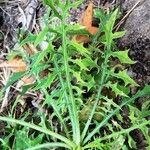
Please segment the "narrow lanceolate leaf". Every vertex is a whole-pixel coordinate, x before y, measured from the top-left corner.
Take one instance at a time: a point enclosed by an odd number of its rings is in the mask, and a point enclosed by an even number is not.
[[[22,46],[28,43],[30,43],[30,44],[34,42],[36,38],[36,35],[29,33],[27,37],[22,40],[21,40],[19,45]]]
[[[113,33],[112,38],[115,39],[120,38],[125,35],[126,32],[124,31],[119,31],[121,32],[117,32]]]
[[[77,8],[81,3],[82,5],[83,0],[80,0],[76,1],[75,3],[75,1],[70,5],[72,9],[73,8]]]
[[[62,17],[57,10],[54,5],[54,1],[48,0],[44,0],[44,3],[49,6],[50,6],[50,7],[53,11],[56,17],[59,17],[57,18],[62,19]]]
[[[74,41],[70,41],[69,44],[73,46],[76,50],[77,51],[81,54],[85,56],[86,58],[87,54],[91,54],[90,53],[83,45],[84,44],[80,44]]]
[[[56,74],[51,74],[53,73],[50,74],[49,72],[48,76],[47,76],[43,79],[39,82],[41,83],[37,83],[39,84],[33,89],[37,90],[41,88],[45,88],[45,89],[49,87],[50,87],[56,76]]]
[[[123,80],[125,84],[125,86],[129,84],[132,86],[140,86],[128,75],[127,70],[122,70],[124,71],[119,71],[121,72],[117,73],[112,72],[111,75],[115,77]]]
[[[137,96],[150,96],[150,85],[145,85],[145,86],[142,90],[137,92]]]
[[[20,79],[24,76],[25,72],[15,72],[15,74],[14,72],[12,76],[11,76],[4,89],[5,90],[11,85],[15,82]]]
[[[38,67],[36,66],[40,64],[40,62],[42,62],[44,58],[51,49],[53,49],[52,45],[50,44],[52,43],[49,43],[46,49],[45,49],[41,52],[36,53],[32,58],[33,58],[33,62],[32,67]]]
[[[106,24],[106,31],[108,31],[112,33],[113,29],[117,16],[118,12],[118,7],[111,15],[109,19]]]
[[[109,82],[105,85],[107,88],[111,88],[114,93],[115,91],[116,96],[119,96],[117,95],[121,96],[128,97],[125,93],[118,88],[118,84],[116,83],[114,84],[110,82]]]
[[[48,32],[48,27],[46,26],[37,36],[35,41],[34,44],[36,46],[41,43],[44,39],[46,35]]]
[[[128,51],[130,50],[126,50],[124,51],[120,51],[112,52],[112,56],[115,57],[117,57],[119,59],[121,63],[128,64],[135,64],[136,62],[131,60],[128,55]]]
[[[90,57],[88,58],[81,59],[81,58],[73,60],[74,59],[69,60],[72,61],[74,63],[76,63],[81,69],[82,71],[82,69],[85,70],[89,70],[90,67],[98,67],[96,63],[97,62],[94,62]]]
[[[78,83],[79,81],[81,85],[86,85],[86,82],[82,79],[81,74],[81,72],[76,72],[73,70],[71,70],[71,71],[73,75],[77,80]]]

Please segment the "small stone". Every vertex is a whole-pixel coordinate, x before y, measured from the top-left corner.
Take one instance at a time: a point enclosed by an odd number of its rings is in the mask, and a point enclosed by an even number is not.
[[[134,43],[137,38],[139,43],[142,37],[142,39],[146,37],[149,39],[150,39],[150,0],[141,0],[141,1],[138,6],[134,9],[128,17],[126,21],[125,20],[124,28],[126,31],[126,35],[121,39],[122,46],[126,46],[130,43]],[[133,6],[137,3],[137,0],[126,0],[123,4],[122,8],[125,10],[127,9],[127,12],[131,10]]]

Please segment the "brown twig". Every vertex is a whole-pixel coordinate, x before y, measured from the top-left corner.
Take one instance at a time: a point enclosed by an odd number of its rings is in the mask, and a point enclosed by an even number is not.
[[[114,28],[115,31],[118,31],[120,27],[124,22],[125,20],[131,13],[139,4],[140,3],[143,1],[144,2],[146,0],[139,0],[140,1],[136,1],[138,2],[133,5],[133,6],[128,12],[119,22]]]

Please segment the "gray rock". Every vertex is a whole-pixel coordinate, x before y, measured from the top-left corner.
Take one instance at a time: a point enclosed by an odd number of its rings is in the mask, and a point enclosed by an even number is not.
[[[126,34],[121,40],[122,46],[126,46],[130,44],[128,43],[133,43],[135,42],[137,38],[141,37],[142,38],[149,38],[150,40],[150,0],[141,0],[141,2],[139,4],[132,12],[128,17],[124,25],[124,29],[126,30]],[[126,0],[123,5],[123,9],[125,9],[129,11],[137,2],[137,0]]]

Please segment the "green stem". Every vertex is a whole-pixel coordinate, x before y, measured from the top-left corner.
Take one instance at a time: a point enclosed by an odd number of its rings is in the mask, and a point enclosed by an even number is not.
[[[53,1],[49,0],[45,0],[45,3],[50,6],[50,7],[53,11],[56,16],[60,19],[62,19],[62,17],[59,13],[55,7],[53,3]]]
[[[136,95],[129,99],[125,98],[127,99],[124,99],[125,102],[121,104],[120,108],[117,107],[114,111],[113,111],[99,124],[92,132],[88,134],[88,136],[84,139],[83,144],[84,145],[90,140],[92,136],[93,136],[98,132],[100,128],[106,124],[111,117],[117,113],[120,109],[121,108],[127,104],[133,101],[137,98],[139,97],[138,92]]]
[[[101,65],[101,67],[102,73],[100,82],[97,96],[95,103],[89,117],[87,122],[86,123],[84,130],[83,130],[81,138],[82,138],[83,143],[85,142],[83,141],[87,133],[89,126],[90,125],[95,112],[96,108],[98,104],[99,100],[100,99],[103,86],[103,84],[107,81],[105,80],[106,76],[107,65],[108,63],[110,54],[109,54],[111,50],[111,47],[112,39],[109,38],[111,37],[107,38],[105,39],[107,39],[106,44],[104,50],[105,51],[104,54],[104,59],[105,57],[103,65]]]
[[[57,107],[54,102],[51,102],[52,108],[53,106],[54,111],[62,124],[64,128],[64,132],[65,132],[67,138],[70,139],[70,137],[68,129],[65,122],[64,123],[64,118],[63,120],[62,116],[56,107]]]
[[[57,63],[54,57],[54,64],[57,71],[60,82],[62,87],[64,91],[64,95],[67,102],[69,101],[65,87],[61,73],[59,70],[58,64]],[[68,138],[70,139],[69,131],[66,125],[63,127],[65,127],[66,133]]]
[[[62,30],[62,47],[64,59],[64,66],[66,75],[66,79],[69,96],[68,108],[69,110],[71,120],[73,131],[73,138],[74,142],[78,145],[80,144],[80,132],[79,121],[76,107],[75,100],[73,96],[73,94],[71,84],[69,69],[68,60],[69,60],[67,50],[66,33],[65,26],[66,12],[63,13]]]
[[[13,123],[19,124],[23,126],[31,128],[46,134],[56,138],[59,139],[59,140],[64,142],[68,145],[73,148],[76,146],[73,142],[69,140],[65,137],[57,133],[53,132],[49,130],[33,124],[31,124],[21,120],[17,120],[12,118],[4,117],[0,116],[0,120]]]
[[[87,122],[86,123],[86,124],[82,133],[82,137],[81,135],[82,138],[82,142],[83,141],[88,130],[89,126],[90,125],[95,112],[97,106],[100,98],[102,89],[103,87],[105,76],[106,71],[107,67],[108,58],[109,58],[108,54],[106,52],[106,56],[103,64],[101,68],[102,68],[102,74],[99,86],[97,97],[92,110],[89,117]]]
[[[51,102],[51,106],[53,107],[54,111],[56,114],[58,118],[62,124],[64,128],[64,130],[66,134],[67,138],[69,138],[70,140],[69,132],[67,128],[66,123],[65,123],[63,118],[59,111],[58,110],[56,105],[53,101],[52,99]],[[43,93],[47,96],[45,97],[49,97],[49,95],[46,89],[44,88],[42,88]],[[39,77],[35,75],[38,82],[40,82],[40,81]]]
[[[146,121],[138,125],[134,125],[134,126],[127,129],[122,129],[121,131],[117,132],[111,134],[98,139],[95,139],[96,140],[92,142],[87,144],[87,145],[82,148],[86,149],[93,148],[94,142],[97,140],[99,141],[97,142],[100,142],[104,140],[110,139],[111,138],[116,137],[123,134],[126,134],[136,129],[141,128],[144,126],[149,125],[150,124],[150,120],[148,121]]]
[[[114,133],[111,134],[101,138],[100,140],[102,141],[103,140],[109,139],[113,137],[115,137],[122,134],[129,133],[129,132],[134,130],[138,128],[142,128],[142,127],[150,124],[150,120],[148,121],[146,121],[138,125],[134,125],[134,126],[127,129],[122,129],[121,131]]]
[[[65,148],[70,149],[70,147],[64,143],[56,142],[54,143],[49,143],[41,144],[30,148],[24,149],[27,150],[35,150],[39,149],[52,148],[56,148],[60,147],[58,148],[62,147]]]

